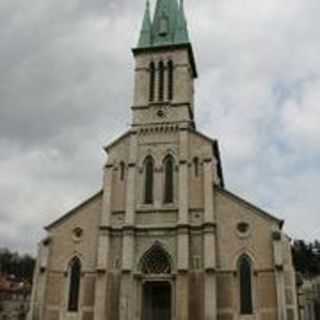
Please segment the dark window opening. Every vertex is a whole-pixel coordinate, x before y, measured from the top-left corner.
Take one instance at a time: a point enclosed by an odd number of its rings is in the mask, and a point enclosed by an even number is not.
[[[125,176],[125,164],[126,163],[122,162],[120,164],[120,179],[121,181],[124,180]]]
[[[194,174],[197,178],[199,174],[199,160],[196,156],[193,161],[194,165]]]
[[[168,100],[172,100],[174,96],[174,71],[173,62],[171,61],[169,61],[168,66]]]
[[[149,100],[150,102],[154,101],[155,82],[155,64],[152,62],[151,61],[150,68],[150,79],[149,96]]]
[[[152,158],[153,157],[148,157],[145,162],[145,204],[152,204],[153,202],[153,198],[154,170],[154,162]]]
[[[70,266],[70,275],[69,292],[68,311],[75,312],[77,312],[79,307],[79,295],[80,289],[81,269],[81,264],[79,259],[78,258],[74,258],[71,263]]]
[[[240,310],[241,314],[252,314],[253,312],[252,291],[252,275],[251,262],[249,257],[245,255],[240,258],[239,263],[240,285]]]
[[[164,66],[164,65],[162,61],[159,64],[159,101],[163,101],[164,97]]]
[[[164,194],[164,203],[173,203],[174,197],[174,161],[172,157],[173,156],[168,156],[165,161],[164,163],[165,171],[165,175]]]

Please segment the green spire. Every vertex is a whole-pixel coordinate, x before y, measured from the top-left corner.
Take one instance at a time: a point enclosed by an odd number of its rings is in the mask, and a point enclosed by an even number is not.
[[[138,44],[138,48],[143,48],[164,46],[182,44],[189,44],[189,37],[187,28],[187,24],[184,11],[183,0],[182,0],[179,7],[177,0],[157,0],[153,21],[151,23],[149,0],[147,0],[147,4],[141,33]]]
[[[152,45],[151,41],[152,33],[152,27],[150,13],[150,5],[149,0],[147,0],[145,12],[143,21],[142,28],[139,39],[138,43],[138,47],[148,47]]]
[[[153,35],[153,46],[169,45],[174,43],[175,29],[176,25],[176,21],[179,14],[179,8],[176,0],[157,0],[156,8],[153,20],[153,29],[152,27]]]
[[[180,3],[180,11],[178,15],[177,20],[175,36],[175,43],[189,43],[189,38],[187,26],[187,22],[185,17],[184,8],[184,4],[183,0],[181,0]]]

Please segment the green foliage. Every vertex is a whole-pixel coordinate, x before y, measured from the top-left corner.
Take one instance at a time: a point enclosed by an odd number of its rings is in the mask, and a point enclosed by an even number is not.
[[[31,256],[27,254],[23,255],[20,255],[16,252],[11,252],[9,249],[5,248],[0,250],[0,273],[6,273],[4,274],[14,275],[18,279],[32,281],[33,272],[35,264],[35,259]]]
[[[295,240],[293,244],[292,250],[293,256],[293,262],[295,266],[296,270],[306,277],[312,277],[320,275],[320,241],[315,241],[312,243],[307,243],[302,240]]]

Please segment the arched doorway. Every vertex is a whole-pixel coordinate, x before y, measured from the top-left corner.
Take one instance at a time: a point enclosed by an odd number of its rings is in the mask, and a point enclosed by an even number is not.
[[[156,241],[149,250],[145,253],[140,262],[140,269],[142,273],[142,290],[141,295],[142,301],[141,308],[142,306],[141,320],[171,320],[172,318],[173,285],[171,277],[171,273],[172,269],[170,256],[163,247],[160,242]]]
[[[142,320],[171,320],[171,315],[172,305],[171,307],[172,296],[171,283],[164,281],[146,281],[143,286],[143,315]]]

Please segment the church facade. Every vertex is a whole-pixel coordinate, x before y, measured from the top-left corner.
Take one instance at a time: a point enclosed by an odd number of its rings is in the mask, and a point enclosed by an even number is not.
[[[29,320],[267,320],[297,320],[295,273],[292,263],[289,239],[282,231],[284,222],[230,192],[225,188],[218,142],[199,132],[194,121],[194,82],[197,77],[197,70],[182,1],[179,5],[176,0],[157,0],[154,16],[152,20],[148,2],[138,44],[133,51],[135,62],[135,89],[132,110],[132,124],[129,130],[105,148],[107,155],[102,190],[47,227],[48,237],[40,242],[34,282]]]

